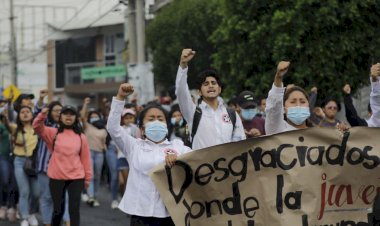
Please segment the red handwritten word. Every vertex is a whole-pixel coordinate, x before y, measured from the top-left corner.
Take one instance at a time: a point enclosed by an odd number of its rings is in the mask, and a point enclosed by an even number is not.
[[[376,187],[375,185],[361,185],[357,192],[353,193],[351,184],[343,185],[339,185],[333,184],[329,185],[325,182],[321,184],[321,198],[320,209],[318,217],[318,221],[322,219],[324,214],[326,205],[333,207],[341,207],[345,204],[350,205],[354,205],[358,203],[358,199],[362,201],[363,203],[368,205],[373,203],[376,193],[380,193],[380,187]],[[322,181],[326,181],[327,177],[325,173],[322,176]]]

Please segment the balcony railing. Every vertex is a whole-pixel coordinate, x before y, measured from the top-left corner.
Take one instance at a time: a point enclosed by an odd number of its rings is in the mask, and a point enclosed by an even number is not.
[[[119,61],[111,60],[113,61],[102,61],[75,63],[66,64],[65,67],[65,85],[69,85],[90,84],[106,83],[121,82],[126,81],[126,76],[128,75],[122,76],[119,75],[115,76],[99,77],[99,76],[95,78],[92,79],[86,78],[85,79],[81,73],[82,69],[86,68],[88,68],[86,69],[100,67],[98,68],[109,66],[121,65],[125,65],[123,62]]]

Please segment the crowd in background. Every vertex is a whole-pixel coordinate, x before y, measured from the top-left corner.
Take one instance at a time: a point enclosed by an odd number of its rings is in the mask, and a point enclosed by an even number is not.
[[[290,62],[279,62],[273,85],[267,97],[257,97],[249,90],[242,91],[225,103],[220,96],[223,87],[217,73],[211,70],[200,73],[198,80],[199,99],[190,94],[187,82],[187,63],[194,57],[195,52],[187,49],[182,52],[176,83],[175,92],[171,92],[139,106],[135,100],[125,101],[133,91],[133,87],[122,85],[113,101],[104,99],[98,109],[90,108],[92,98],[85,98],[82,105],[77,108],[69,105],[64,106],[58,101],[46,102],[47,90],[41,90],[37,99],[33,94],[22,94],[12,103],[12,97],[0,100],[0,130],[1,134],[0,157],[0,220],[20,221],[22,226],[39,225],[35,214],[40,213],[43,225],[58,225],[62,218],[66,225],[79,225],[79,212],[73,210],[74,197],[81,197],[82,201],[95,208],[101,205],[108,205],[113,209],[119,208],[132,215],[147,217],[145,210],[141,212],[126,206],[129,202],[119,203],[123,194],[132,199],[125,188],[136,189],[127,183],[136,183],[134,179],[128,180],[128,176],[135,177],[132,149],[147,145],[153,149],[158,145],[167,142],[183,152],[204,148],[218,144],[308,127],[335,127],[343,123],[336,117],[341,108],[340,101],[331,97],[322,101],[320,106],[316,106],[319,91],[315,86],[307,93],[303,88],[293,85],[283,86],[282,78],[289,68]],[[342,87],[346,118],[351,126],[367,126],[376,127],[380,125],[379,106],[380,94],[378,77],[380,73],[380,66],[377,64],[371,67],[371,94],[368,106],[368,119],[360,118],[353,104],[350,83]],[[78,163],[83,169],[83,175],[60,174],[60,169],[54,172],[54,162],[68,159],[72,160],[72,156],[59,156],[54,160],[51,152],[67,148],[78,150],[74,154],[79,156]],[[112,203],[100,203],[98,197],[102,180],[108,183]],[[36,165],[35,175],[28,175],[23,168],[28,157],[34,157]],[[76,143],[79,147],[65,146],[63,136],[69,137],[71,143]],[[152,108],[158,111],[151,121],[147,118]],[[127,134],[132,139],[125,141],[120,134]],[[150,135],[150,128],[161,130],[161,135],[154,131]],[[164,210],[161,215],[150,214],[153,217],[166,217]],[[107,125],[108,115],[112,115],[112,123]],[[135,225],[139,225],[140,218],[135,218]],[[73,184],[79,177],[83,180]],[[142,140],[149,141],[148,143],[138,143]],[[69,128],[72,134],[67,133]],[[123,129],[121,133],[118,126]],[[56,186],[64,188],[60,190]]]

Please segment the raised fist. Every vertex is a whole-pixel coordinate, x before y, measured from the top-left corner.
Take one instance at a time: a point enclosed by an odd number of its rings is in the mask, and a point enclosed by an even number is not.
[[[40,97],[41,99],[45,98],[48,94],[48,89],[43,89],[41,90],[40,91]]]
[[[91,99],[90,97],[86,97],[84,100],[84,104],[88,105],[90,103]]]
[[[196,52],[191,49],[183,49],[182,52],[180,61],[180,65],[182,68],[186,68],[188,63],[194,56]]]
[[[281,78],[286,74],[290,65],[290,62],[288,61],[283,61],[279,62],[279,63],[277,67],[277,71],[276,76],[280,77]]]
[[[128,83],[124,83],[122,84],[121,84],[118,91],[117,96],[118,99],[123,100],[128,96],[134,92],[134,89],[132,85]]]
[[[371,71],[371,76],[373,81],[378,81],[378,77],[380,76],[380,63],[378,63],[373,65],[372,64]]]
[[[42,114],[46,116],[48,114],[49,110],[50,109],[46,107],[42,109],[41,112]]]

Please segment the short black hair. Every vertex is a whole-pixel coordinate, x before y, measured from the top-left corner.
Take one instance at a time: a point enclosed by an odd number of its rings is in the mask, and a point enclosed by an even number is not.
[[[221,79],[216,71],[212,69],[208,69],[201,72],[197,75],[196,83],[197,89],[199,89],[200,90],[202,85],[206,80],[207,77],[214,77],[220,87],[223,88],[223,83],[222,85]]]
[[[368,103],[367,110],[368,112],[372,114],[372,109],[370,103]]]
[[[228,106],[233,105],[236,107],[238,103],[237,98],[238,97],[234,97],[230,99],[227,103]]]
[[[337,111],[339,112],[341,109],[341,105],[339,101],[338,102],[337,98],[331,96],[327,98],[323,101],[322,100],[321,107],[323,108],[330,102],[332,101],[336,103],[337,105]]]
[[[87,122],[90,123],[90,117],[92,114],[96,114],[99,118],[100,119],[102,119],[102,116],[100,112],[95,110],[92,110],[88,112],[87,117]]]
[[[180,104],[174,104],[174,106],[173,104],[169,113],[169,118],[171,118],[174,112],[178,111],[181,112],[179,105]]]

